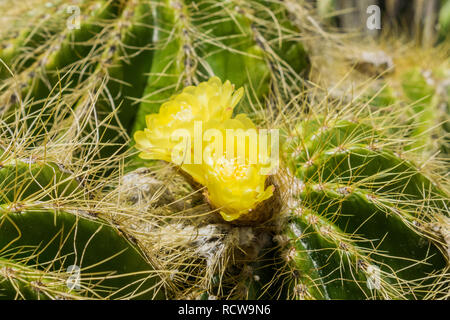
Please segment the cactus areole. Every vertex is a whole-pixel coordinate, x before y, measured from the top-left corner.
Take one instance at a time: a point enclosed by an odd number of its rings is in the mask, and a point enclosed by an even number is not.
[[[448,74],[443,71],[432,76],[413,66],[399,83],[386,88],[383,99],[349,99],[349,95],[314,82],[320,78],[331,79],[328,55],[318,60],[323,47],[348,49],[342,35],[336,38],[315,13],[310,1],[240,0],[80,0],[33,1],[33,10],[19,1],[2,0],[0,11],[11,6],[11,14],[0,18],[0,299],[445,299],[449,297],[450,200],[445,160],[435,150],[447,150],[448,137],[436,139],[430,135],[440,120],[432,110],[448,111]],[[329,17],[335,16],[330,1],[323,1],[319,9]],[[66,11],[68,4],[79,7],[79,20]],[[437,132],[448,132],[444,123]]]

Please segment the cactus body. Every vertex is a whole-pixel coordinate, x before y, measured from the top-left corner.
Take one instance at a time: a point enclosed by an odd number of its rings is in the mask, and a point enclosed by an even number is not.
[[[75,84],[79,79],[80,70],[71,74],[75,76],[70,79],[65,79],[64,83],[60,83],[61,78],[67,72],[67,68],[71,68],[80,58],[87,55],[95,47],[93,44],[85,46],[85,43],[90,41],[95,43],[95,35],[103,29],[100,21],[111,19],[117,14],[118,8],[109,1],[102,1],[91,4],[90,10],[95,10],[91,17],[81,24],[79,29],[70,30],[65,29],[63,34],[45,51],[43,52],[35,62],[26,69],[20,72],[19,79],[19,86],[13,84],[12,88],[7,88],[4,94],[5,103],[9,104],[8,108],[15,107],[20,103],[19,99],[24,100],[32,99],[37,103],[27,112],[31,113],[43,105],[43,101],[49,94],[55,90],[55,86],[60,85],[64,88],[70,80]],[[16,96],[11,101],[11,95]],[[18,80],[16,80],[11,83],[6,83],[10,85]],[[15,89],[13,93],[11,89]]]
[[[439,198],[440,191],[409,162],[400,158],[383,146],[382,137],[372,128],[360,123],[341,120],[314,119],[301,123],[290,147],[289,159],[293,173],[298,181],[298,207],[294,208],[286,229],[292,247],[287,250],[287,257],[297,278],[292,283],[291,294],[298,298],[329,298],[333,299],[384,298],[399,297],[398,293],[402,292],[404,298],[423,298],[427,287],[432,285],[433,277],[426,279],[425,275],[439,274],[439,270],[445,270],[447,262],[445,257],[418,227],[432,224],[424,210],[447,214],[448,201]]]
[[[9,259],[25,266],[16,268],[4,266],[4,272],[10,271],[14,274],[10,280],[4,279],[4,289],[9,297],[12,289],[17,289],[14,296],[21,298],[44,298],[40,292],[51,292],[52,276],[57,278],[60,292],[70,297],[70,287],[59,281],[67,276],[67,269],[76,266],[80,271],[79,276],[84,279],[83,287],[79,295],[75,289],[72,295],[96,298],[161,298],[163,293],[158,285],[158,276],[137,246],[132,243],[118,228],[94,213],[64,209],[64,202],[84,197],[87,190],[70,171],[55,163],[42,160],[14,159],[13,153],[4,152],[0,174],[0,253],[8,254]],[[44,278],[39,283],[42,288],[33,288],[32,279],[38,276]],[[56,288],[56,293],[48,298],[58,297]],[[34,272],[29,268],[37,268]],[[23,279],[17,272],[24,275]]]
[[[82,297],[75,292],[70,292],[70,284],[68,287],[69,276],[65,277],[60,274],[47,272],[12,261],[9,259],[0,259],[0,300],[22,299],[29,300],[65,299],[79,299]]]
[[[330,100],[330,110],[314,95],[315,87],[307,78],[311,61],[302,38],[303,29],[326,36],[307,7],[297,1],[236,0],[226,1],[123,0],[119,1],[82,1],[80,29],[64,29],[69,1],[40,12],[50,14],[38,26],[18,23],[17,37],[0,36],[7,45],[0,46],[0,152],[0,298],[15,299],[162,299],[166,298],[253,299],[425,299],[448,298],[449,196],[445,178],[438,180],[426,164],[412,161],[408,155],[428,149],[437,121],[435,110],[442,104],[441,92],[417,70],[405,74],[399,85],[386,85],[385,90],[363,107],[358,100],[345,106]],[[251,212],[256,219],[234,219],[230,213],[225,220],[217,213],[227,205],[220,179],[210,194],[186,170],[184,184],[174,177],[182,166],[167,176],[164,170],[152,167],[156,162],[136,160],[130,133],[141,132],[149,125],[148,114],[163,112],[166,120],[179,116],[159,106],[185,87],[197,85],[214,76],[233,82],[224,91],[245,87],[245,94],[235,113],[249,113],[237,116],[224,103],[224,120],[216,125],[241,123],[242,127],[280,128],[288,133],[283,146],[280,173],[264,181],[255,173],[253,179],[273,191],[252,207],[237,210],[236,216]],[[387,125],[392,118],[376,109],[399,102],[396,91],[400,89],[402,102],[411,104],[411,129],[405,137]],[[202,105],[207,99],[220,100],[214,93],[192,97],[195,88],[189,87],[181,103]],[[80,267],[80,289],[74,289],[66,284],[73,266]],[[226,192],[247,192],[245,185],[229,187]],[[333,1],[319,1],[327,16]],[[151,132],[166,133],[155,121]],[[207,183],[219,176],[212,166]],[[138,171],[127,173],[137,166],[146,166]],[[164,144],[165,137],[152,137]],[[217,198],[226,205],[214,205]]]
[[[2,223],[0,242],[0,247],[4,250],[20,249],[22,247],[35,249],[36,257],[29,260],[28,264],[38,264],[43,270],[58,271],[64,274],[70,266],[76,266],[80,268],[80,279],[89,283],[88,289],[83,290],[85,297],[102,298],[126,298],[149,299],[162,298],[163,294],[158,286],[158,277],[138,250],[121,234],[120,230],[99,219],[87,218],[75,213],[71,213],[39,207],[27,207],[22,211],[13,212],[3,207],[0,219]],[[23,254],[19,252],[14,255],[13,259],[26,259],[30,253],[25,250]]]

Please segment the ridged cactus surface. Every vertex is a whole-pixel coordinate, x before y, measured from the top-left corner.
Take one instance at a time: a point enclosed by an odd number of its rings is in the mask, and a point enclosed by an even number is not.
[[[20,158],[10,150],[2,153],[1,162],[0,239],[2,280],[0,284],[0,297],[9,299],[16,298],[29,298],[33,299],[50,298],[127,298],[131,297],[148,298],[163,297],[158,285],[159,279],[138,247],[122,233],[119,227],[99,216],[96,212],[84,211],[80,206],[90,191],[83,186],[82,179],[60,165],[44,159]],[[77,290],[71,290],[70,283],[71,270],[76,267],[79,279]]]
[[[448,62],[427,73],[420,66],[404,68],[390,78],[389,63],[358,62],[347,69],[335,70],[326,69],[334,61],[320,55],[323,48],[342,50],[347,43],[326,28],[330,21],[320,21],[320,15],[333,16],[332,1],[320,1],[318,15],[307,1],[296,0],[119,0],[47,1],[32,0],[15,7],[0,22],[9,25],[0,36],[0,299],[430,299],[449,298],[450,202],[445,154],[448,150]],[[222,133],[229,129],[277,129],[280,133],[278,170],[269,174],[256,171],[263,165],[213,157],[205,164],[180,164],[165,156],[174,150],[169,139],[172,128],[193,129],[195,119]],[[356,97],[333,86],[336,77],[356,70],[365,76],[356,77],[363,88]],[[80,9],[80,17],[67,12],[68,5]],[[439,20],[445,30],[445,3]],[[442,57],[447,47],[445,43],[435,49]],[[0,2],[1,10],[13,2]],[[377,83],[366,86],[367,78]]]

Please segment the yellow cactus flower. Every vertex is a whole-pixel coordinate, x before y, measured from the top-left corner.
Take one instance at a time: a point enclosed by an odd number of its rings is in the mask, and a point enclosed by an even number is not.
[[[228,81],[222,84],[221,80],[216,77],[212,77],[207,82],[203,82],[196,86],[185,87],[181,93],[171,97],[170,100],[162,104],[160,108],[159,113],[147,115],[146,120],[147,128],[142,131],[137,131],[134,136],[137,148],[141,151],[140,158],[171,161],[172,149],[178,144],[174,139],[173,134],[176,130],[183,129],[193,134],[194,124],[195,121],[201,121],[205,124],[213,119],[218,121],[222,121],[231,118],[234,108],[243,95],[243,87],[234,92],[234,86]]]
[[[137,148],[141,150],[140,158],[162,160],[176,164],[196,182],[206,187],[205,195],[212,207],[219,209],[222,216],[227,221],[236,220],[254,211],[266,200],[273,196],[274,186],[268,186],[267,178],[274,166],[272,155],[278,153],[267,147],[268,137],[260,133],[252,121],[243,113],[231,119],[234,108],[243,95],[243,88],[235,91],[229,80],[223,84],[215,77],[195,87],[188,87],[162,105],[158,114],[154,114],[146,116],[147,128],[143,131],[138,131],[134,136]],[[179,151],[183,154],[181,158],[173,156]],[[180,142],[179,137],[187,139]]]
[[[234,119],[211,123],[210,129],[205,132],[204,138],[212,141],[204,145],[202,164],[182,164],[180,168],[190,175],[199,183],[206,186],[208,200],[213,207],[220,209],[220,213],[226,221],[235,220],[255,209],[259,204],[273,196],[274,186],[266,186],[267,177],[275,164],[271,161],[270,149],[262,153],[260,135],[252,121],[246,115],[240,114]]]

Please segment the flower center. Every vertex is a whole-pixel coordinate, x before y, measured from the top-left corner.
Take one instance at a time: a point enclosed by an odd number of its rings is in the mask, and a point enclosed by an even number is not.
[[[246,176],[248,173],[248,169],[249,169],[248,165],[241,163],[238,158],[227,159],[224,155],[216,161],[215,165],[215,169],[221,176],[226,177],[242,178]]]

